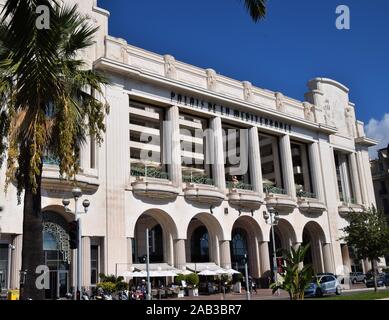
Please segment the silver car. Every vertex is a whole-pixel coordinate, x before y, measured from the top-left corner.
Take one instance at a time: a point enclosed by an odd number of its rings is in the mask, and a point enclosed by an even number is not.
[[[333,294],[340,295],[342,291],[341,285],[339,283],[336,277],[332,275],[322,275],[314,277],[312,281],[307,289],[305,289],[305,296],[310,297],[314,296],[319,297],[323,296],[325,294]]]
[[[350,275],[350,280],[353,284],[360,283],[366,283],[366,275],[362,272],[351,272]]]

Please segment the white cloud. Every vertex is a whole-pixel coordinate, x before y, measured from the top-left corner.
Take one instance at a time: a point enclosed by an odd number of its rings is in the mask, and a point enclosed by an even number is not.
[[[386,113],[381,120],[370,119],[367,125],[365,125],[365,132],[368,137],[374,139],[378,141],[378,145],[369,149],[370,157],[376,160],[377,156],[377,150],[386,147],[389,143],[389,113]]]

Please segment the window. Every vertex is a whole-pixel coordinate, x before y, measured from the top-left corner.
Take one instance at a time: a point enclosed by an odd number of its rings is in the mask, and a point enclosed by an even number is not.
[[[91,283],[92,285],[96,285],[98,283],[99,265],[99,246],[97,245],[91,245],[90,251],[91,263]]]
[[[335,154],[335,160],[336,172],[338,188],[339,197],[340,201],[347,203],[355,203],[354,195],[352,186],[351,181],[351,175],[349,161],[349,156],[346,154],[335,150],[334,156]]]
[[[387,190],[385,181],[380,181],[380,186],[381,184],[380,189],[380,194],[383,195],[387,194],[388,193]]]
[[[91,169],[95,169],[96,167],[96,143],[95,138],[96,137],[92,136],[90,138],[90,167]]]
[[[161,175],[166,169],[162,162],[162,158],[163,154],[162,150],[162,139],[164,115],[164,110],[163,108],[135,101],[130,101],[129,124],[130,155],[131,167],[131,175],[136,176],[143,176],[151,174],[157,177]]]
[[[297,195],[301,196],[316,197],[312,193],[312,189],[310,172],[308,156],[307,150],[307,146],[305,144],[294,142],[292,142],[291,145],[292,158],[294,174],[294,178],[296,187]]]
[[[275,190],[274,187],[283,189],[282,174],[279,155],[278,142],[278,137],[263,134],[259,134],[259,139],[260,149],[263,183],[266,189],[271,188]]]
[[[208,124],[208,120],[190,114],[180,113],[179,121],[180,129],[181,154],[182,164],[182,173],[184,182],[194,182],[207,184],[211,184],[210,179],[212,175],[211,170],[210,161],[207,161],[208,151],[209,146],[207,134]]]
[[[387,215],[389,215],[389,200],[385,198],[383,199],[382,200],[384,213]]]
[[[243,129],[227,125],[223,125],[223,143],[225,162],[225,168],[226,180],[231,184],[238,184],[238,188],[251,188],[250,183],[251,183],[250,178],[248,151],[248,133],[247,129]]]
[[[191,239],[191,262],[209,262],[209,243],[208,241],[209,237],[207,228],[205,226],[201,226],[197,228],[196,228],[193,233]]]
[[[9,245],[7,244],[0,244],[0,291],[1,293],[1,289],[6,289],[8,284],[8,268],[9,260],[8,262],[9,252]]]

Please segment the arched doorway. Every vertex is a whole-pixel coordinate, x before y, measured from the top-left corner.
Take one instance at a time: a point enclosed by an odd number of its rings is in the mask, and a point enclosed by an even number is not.
[[[262,231],[259,225],[255,219],[249,216],[240,216],[235,222],[232,229],[230,249],[231,255],[231,263],[233,268],[245,275],[245,266],[243,262],[244,255],[247,254],[248,262],[248,274],[254,278],[260,278],[261,274],[260,259],[260,251],[259,244],[262,240]]]
[[[220,260],[219,243],[222,238],[222,232],[220,224],[216,218],[208,213],[201,213],[193,217],[189,223],[187,230],[187,240],[185,243],[186,261],[190,263],[207,263],[207,262],[219,264]]]
[[[305,226],[303,230],[303,241],[302,245],[304,246],[310,243],[310,246],[305,256],[304,264],[312,264],[313,269],[315,273],[324,272],[323,247],[325,243],[325,235],[323,230],[320,225],[316,222],[310,220]]]
[[[150,263],[161,263],[166,262],[167,258],[166,249],[165,251],[166,243],[166,235],[164,235],[164,231],[162,225],[153,217],[147,214],[143,214],[138,220],[135,227],[135,237],[133,241],[133,262],[142,264],[146,262],[145,258],[146,256],[146,229],[149,228],[149,255]]]
[[[45,294],[46,299],[54,299],[67,296],[66,295],[70,290],[69,284],[70,280],[69,271],[70,267],[71,251],[69,245],[68,223],[66,219],[56,212],[48,211],[43,212],[43,245],[45,264],[50,269],[49,278],[49,289],[46,289]]]
[[[177,230],[176,225],[171,216],[163,210],[157,209],[151,209],[142,213],[137,219],[132,231],[133,237],[131,238],[132,264],[144,264],[146,261],[146,229],[149,229],[149,241],[150,263],[166,263],[172,265],[174,264],[173,253],[174,255],[173,244],[173,239],[176,239],[177,235]]]

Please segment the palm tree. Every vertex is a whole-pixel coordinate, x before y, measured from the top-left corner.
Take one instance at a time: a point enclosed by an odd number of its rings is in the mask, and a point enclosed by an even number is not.
[[[265,17],[266,13],[266,0],[244,0],[244,4],[254,22],[257,22]]]
[[[299,246],[296,251],[293,247],[290,251],[285,251],[283,255],[284,260],[286,264],[284,272],[280,281],[271,285],[274,292],[280,289],[284,290],[288,292],[291,300],[303,300],[305,290],[309,285],[312,279],[313,273],[312,265],[308,264],[303,265],[305,255],[310,246],[309,244],[305,246]]]
[[[6,186],[12,183],[16,183],[19,202],[24,191],[22,269],[26,272],[24,285],[21,291],[21,298],[44,299],[44,290],[39,290],[36,285],[36,267],[44,264],[42,230],[41,195],[42,161],[44,153],[48,151],[59,160],[60,174],[70,180],[74,178],[79,169],[79,150],[87,135],[93,135],[99,143],[105,129],[103,121],[108,107],[102,100],[102,85],[107,84],[106,78],[92,70],[87,69],[82,60],[77,58],[78,51],[91,45],[97,28],[91,27],[86,19],[77,12],[77,7],[58,6],[55,2],[48,0],[7,0],[2,12],[0,28],[0,133],[2,138],[0,142],[0,161],[7,157]],[[50,11],[50,29],[36,29],[36,7],[44,4]]]

